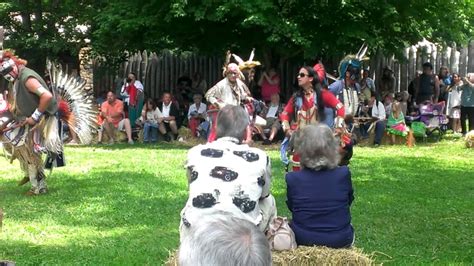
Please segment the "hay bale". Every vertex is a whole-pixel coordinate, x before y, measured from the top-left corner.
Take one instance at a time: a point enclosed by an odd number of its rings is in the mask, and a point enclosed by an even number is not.
[[[272,251],[272,257],[273,265],[278,266],[297,266],[302,265],[302,266],[325,265],[375,265],[375,263],[371,257],[363,253],[361,249],[356,248],[342,249],[334,249],[316,246],[312,247],[299,246],[297,249],[289,251]],[[173,252],[169,257],[165,265],[168,266],[178,266],[177,257],[177,252]]]
[[[128,139],[125,131],[114,130],[114,138],[116,142],[126,142]],[[105,132],[105,130],[104,130],[102,138],[102,142],[107,143],[109,141],[109,137],[108,136]]]
[[[473,131],[468,132],[465,137],[465,144],[467,148],[474,148],[474,130],[471,130]]]
[[[273,265],[283,266],[298,265],[373,265],[374,263],[371,257],[364,254],[361,250],[356,248],[340,249],[335,249],[317,246],[311,247],[299,246],[297,249],[288,251],[277,252],[273,251],[272,255]]]
[[[179,137],[183,138],[183,140],[188,141],[186,140],[190,140],[194,138],[195,138],[192,133],[192,131],[188,128],[183,126],[178,129],[178,133]]]

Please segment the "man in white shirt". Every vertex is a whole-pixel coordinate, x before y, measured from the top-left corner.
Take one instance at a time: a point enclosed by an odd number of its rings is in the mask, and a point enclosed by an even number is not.
[[[163,117],[163,123],[160,123],[159,128],[160,133],[164,135],[166,140],[170,142],[171,138],[167,133],[170,132],[173,134],[173,138],[176,139],[178,134],[177,122],[176,121],[179,115],[179,111],[175,104],[171,100],[171,95],[169,92],[165,92],[162,97],[162,103],[159,104],[158,107]]]
[[[189,150],[186,164],[189,188],[189,198],[181,213],[180,235],[181,239],[187,235],[193,226],[197,226],[199,220],[203,217],[211,217],[223,211],[234,217],[250,221],[263,232],[267,230],[269,223],[276,215],[276,207],[274,197],[270,194],[271,176],[270,158],[262,150],[250,147],[246,144],[242,144],[246,132],[249,125],[248,116],[244,110],[239,106],[228,105],[219,111],[217,121],[217,140],[213,142],[196,146]]]
[[[371,117],[371,123],[366,123],[362,125],[362,134],[366,136],[371,132],[375,130],[374,144],[376,147],[380,145],[386,125],[386,114],[384,104],[379,100],[375,98],[377,98],[375,94],[372,94],[371,98],[370,98],[368,106],[364,107],[364,111]]]

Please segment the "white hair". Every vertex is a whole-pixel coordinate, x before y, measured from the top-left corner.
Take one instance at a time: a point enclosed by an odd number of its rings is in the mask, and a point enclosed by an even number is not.
[[[271,251],[267,239],[257,226],[246,220],[240,219],[227,214],[211,218],[204,218],[199,222],[193,223],[189,229],[190,231],[181,241],[179,252],[179,266],[219,266],[223,265],[234,266],[266,266],[272,264]]]
[[[217,117],[217,121],[216,128],[217,138],[226,137],[232,137],[242,141],[244,138],[246,130],[249,124],[249,118],[247,114],[242,107],[238,106],[227,105],[220,110]]]
[[[338,152],[339,144],[328,126],[321,123],[317,125],[310,125],[306,126],[301,130],[298,133],[295,138],[295,149],[300,156],[300,163],[305,168],[317,170],[335,168],[338,164],[340,160],[340,156]]]

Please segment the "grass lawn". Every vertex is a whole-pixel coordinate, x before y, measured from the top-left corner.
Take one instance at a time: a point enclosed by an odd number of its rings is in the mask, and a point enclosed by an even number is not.
[[[11,165],[0,156],[0,208],[4,209],[3,229],[0,233],[0,258],[16,261],[20,265],[31,264],[60,265],[83,264],[98,265],[159,265],[167,258],[169,250],[177,249],[179,213],[186,200],[187,190],[183,165],[188,147],[181,144],[160,144],[153,146],[136,145],[94,146],[67,146],[66,153],[68,166],[56,169],[48,179],[50,194],[37,197],[28,197],[23,195],[28,189],[28,185],[19,188],[15,183],[22,178],[17,161]],[[474,256],[474,150],[467,150],[459,140],[445,140],[440,143],[420,145],[412,149],[400,146],[375,148],[357,147],[350,165],[356,199],[352,207],[353,224],[356,231],[356,246],[374,254],[377,262],[389,264],[446,264],[451,263],[472,264]],[[277,152],[274,148],[268,151],[272,158],[274,179],[272,191],[277,201],[279,215],[289,216],[285,201],[284,171]]]

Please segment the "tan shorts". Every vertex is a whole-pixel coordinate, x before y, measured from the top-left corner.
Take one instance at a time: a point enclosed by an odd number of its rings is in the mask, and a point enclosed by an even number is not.
[[[118,123],[117,130],[121,131],[125,131],[125,124],[124,126],[125,122],[125,119],[123,119]]]
[[[119,131],[125,131],[125,119],[122,119],[118,124],[116,128]],[[101,124],[99,129],[100,131],[104,131],[104,127],[103,124]]]

